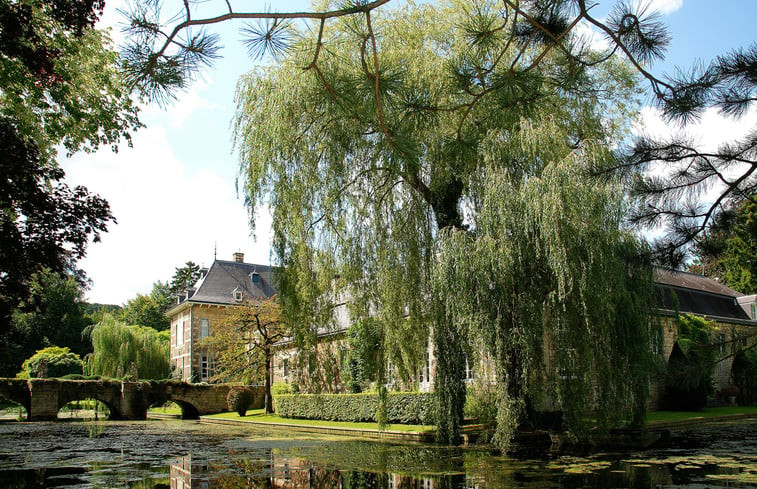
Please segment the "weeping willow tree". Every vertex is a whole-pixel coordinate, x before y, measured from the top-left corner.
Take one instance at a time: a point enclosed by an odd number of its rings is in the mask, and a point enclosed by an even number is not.
[[[622,63],[576,66],[561,49],[530,49],[538,44],[539,32],[519,32],[517,15],[501,3],[486,1],[452,1],[339,19],[313,33],[301,32],[290,53],[273,68],[254,72],[240,82],[236,134],[241,156],[241,180],[252,217],[263,204],[273,211],[274,248],[283,268],[279,285],[282,309],[300,347],[313,347],[319,329],[334,322],[334,308],[348,296],[353,321],[370,317],[381,325],[379,380],[388,361],[405,383],[412,384],[424,367],[429,336],[436,351],[435,385],[439,441],[458,443],[466,393],[463,381],[466,360],[479,350],[495,363],[503,415],[499,432],[503,445],[526,412],[531,394],[543,390],[573,420],[593,408],[605,422],[613,411],[622,417],[627,401],[640,408],[645,375],[641,350],[648,347],[646,272],[628,259],[637,251],[634,239],[619,230],[622,203],[617,182],[589,178],[612,162],[610,142],[623,135],[636,107],[634,79]],[[575,366],[567,376],[553,373]]]
[[[140,326],[129,326],[116,320],[107,313],[100,322],[93,326],[89,332],[92,342],[93,352],[86,357],[86,368],[89,374],[115,378],[126,378],[131,380],[144,379],[163,379],[169,377],[171,369],[170,360],[170,337],[151,328]]]

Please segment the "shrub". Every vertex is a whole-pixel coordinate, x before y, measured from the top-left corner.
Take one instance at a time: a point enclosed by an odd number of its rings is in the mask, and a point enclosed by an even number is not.
[[[275,398],[277,414],[281,417],[354,422],[375,422],[379,399],[377,394],[373,393],[367,394],[315,394],[279,395]],[[387,419],[388,423],[411,424],[424,424],[430,421],[433,401],[431,393],[387,393]]]
[[[38,351],[24,362],[22,366],[22,370],[18,375],[19,378],[55,378],[70,374],[76,374],[81,375],[83,372],[83,363],[79,355],[72,352],[66,347],[60,347],[52,346]]]
[[[247,411],[250,407],[254,400],[254,394],[251,389],[243,387],[233,387],[227,395],[227,403],[229,410],[237,412],[241,418],[245,416]]]
[[[485,381],[476,381],[474,384],[468,387],[464,412],[466,417],[474,419],[476,423],[481,424],[483,428],[478,440],[484,443],[489,442],[494,432],[498,412],[497,405],[498,396],[497,391],[493,385]]]
[[[295,391],[292,384],[283,382],[277,382],[272,385],[271,390],[271,395],[275,396],[287,394],[291,394],[295,393]]]

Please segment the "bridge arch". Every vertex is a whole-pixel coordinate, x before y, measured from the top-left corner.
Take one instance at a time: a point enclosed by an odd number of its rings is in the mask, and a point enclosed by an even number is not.
[[[24,408],[25,412],[25,418],[29,420],[29,415],[31,408],[31,395],[26,380],[16,379],[0,379],[0,397]]]
[[[71,381],[69,382],[61,382],[59,385],[57,412],[70,402],[92,399],[96,400],[104,404],[108,408],[110,413],[108,418],[113,420],[122,419],[122,415],[120,407],[121,401],[121,382],[98,381],[94,382]]]
[[[200,413],[199,409],[196,406],[189,402],[169,396],[170,397],[166,402],[172,402],[178,405],[181,409],[181,419],[199,419]]]

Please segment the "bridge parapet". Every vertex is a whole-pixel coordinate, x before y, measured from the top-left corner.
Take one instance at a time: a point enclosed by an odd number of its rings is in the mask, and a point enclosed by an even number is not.
[[[14,379],[0,379],[0,396],[22,405],[27,410],[27,420],[45,420],[56,419],[58,411],[68,403],[76,400],[95,399],[105,404],[110,410],[110,419],[145,419],[149,407],[173,401],[181,405],[186,417],[196,417],[200,415],[222,412],[227,410],[226,398],[231,386],[223,384],[192,384],[174,381],[149,381],[129,382],[98,380],[33,379],[28,380]]]

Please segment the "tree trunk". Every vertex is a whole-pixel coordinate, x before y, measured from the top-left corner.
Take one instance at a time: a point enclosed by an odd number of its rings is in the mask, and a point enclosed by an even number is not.
[[[265,362],[265,379],[264,383],[265,395],[265,406],[264,406],[266,414],[271,414],[274,412],[272,398],[271,390],[272,362],[272,353],[270,347],[264,348]]]

